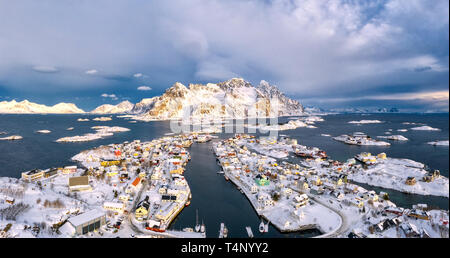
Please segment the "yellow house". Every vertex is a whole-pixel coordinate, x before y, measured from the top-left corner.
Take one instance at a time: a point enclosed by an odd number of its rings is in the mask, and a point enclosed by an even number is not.
[[[106,167],[115,165],[119,165],[120,164],[120,160],[112,160],[110,161],[103,161],[101,162],[101,166]]]
[[[143,204],[143,205],[140,206],[136,209],[135,213],[135,217],[138,218],[142,218],[147,216],[148,214],[148,207],[149,209],[148,205]]]
[[[306,190],[310,188],[309,187],[308,183],[304,182],[301,184],[302,189]]]
[[[338,186],[342,185],[343,183],[342,179],[341,178],[337,178],[339,179],[333,181],[333,183],[337,185]]]
[[[37,180],[43,177],[44,173],[44,171],[40,170],[31,170],[33,171],[23,172],[22,174],[22,178],[23,180],[32,181]]]
[[[184,171],[182,167],[180,167],[176,169],[170,171],[170,174],[180,174],[180,175],[184,173]]]
[[[365,205],[364,204],[361,200],[355,199],[354,199],[351,201],[352,205],[353,205],[359,208],[361,208]]]
[[[144,178],[146,176],[146,172],[144,171],[143,171],[139,173],[139,177],[142,178]]]
[[[321,177],[315,176],[311,178],[311,183],[318,186],[322,184],[322,182],[320,178]]]
[[[387,157],[386,153],[380,153],[376,156],[381,159],[386,159]]]
[[[119,173],[116,171],[109,171],[108,173],[107,171],[107,176],[111,177],[116,175]]]

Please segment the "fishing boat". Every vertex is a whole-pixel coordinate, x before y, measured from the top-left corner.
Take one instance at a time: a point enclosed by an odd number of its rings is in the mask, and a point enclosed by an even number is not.
[[[220,226],[219,234],[219,238],[224,238],[224,233],[223,235],[224,231],[224,227],[225,227],[224,223],[221,223]]]
[[[203,222],[203,221],[202,219],[202,224],[200,230],[201,233],[205,233],[206,230],[205,225]]]
[[[260,233],[264,233],[265,231],[265,225],[263,220],[261,220],[261,222],[259,226],[259,229]]]
[[[246,230],[248,234],[249,238],[253,238],[254,236],[250,226],[248,226],[247,225]]]
[[[224,223],[223,236],[225,238],[227,238],[228,234],[228,230],[226,226],[225,225]]]
[[[198,208],[196,211],[196,220],[195,231],[198,232],[200,231],[201,227],[201,226],[198,222]]]

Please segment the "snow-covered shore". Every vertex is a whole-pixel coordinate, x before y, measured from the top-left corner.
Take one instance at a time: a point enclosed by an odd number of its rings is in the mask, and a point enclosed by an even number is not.
[[[425,164],[407,159],[400,159],[388,158],[386,159],[377,159],[377,162],[366,169],[362,169],[357,170],[353,173],[349,174],[349,179],[353,180],[353,181],[383,188],[392,189],[403,192],[424,195],[431,195],[449,197],[449,179],[443,176],[434,177],[432,182],[426,182],[422,179],[430,173],[425,170]],[[407,179],[414,176],[415,180],[415,185],[410,185],[406,184]]]

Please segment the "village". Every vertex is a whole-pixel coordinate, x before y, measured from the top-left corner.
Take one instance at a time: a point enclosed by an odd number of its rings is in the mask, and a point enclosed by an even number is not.
[[[328,159],[325,152],[317,148],[299,145],[296,140],[284,137],[278,140],[263,138],[258,139],[254,136],[242,134],[215,144],[214,148],[218,161],[222,167],[225,179],[230,181],[247,197],[257,213],[263,218],[271,223],[281,232],[290,232],[310,228],[317,228],[324,234],[319,237],[448,237],[448,211],[429,209],[425,204],[419,204],[411,209],[400,208],[390,201],[387,193],[370,191],[350,182],[354,174],[371,173],[371,168],[365,168],[363,162],[386,164],[404,170],[415,161],[405,162],[387,158],[385,152],[375,156],[361,154],[360,162],[353,158],[344,163]],[[420,176],[420,180],[429,185],[428,192],[423,191],[419,194],[431,194],[437,183],[445,185],[439,188],[448,199],[448,179],[439,175],[438,171],[425,172],[421,166],[419,173],[415,168],[411,173]],[[303,159],[298,165],[276,159],[281,148],[287,152],[293,152]],[[412,176],[399,177],[404,185],[414,187],[414,183],[410,183]]]
[[[190,203],[191,195],[189,186],[183,175],[185,166],[190,159],[189,152],[185,150],[195,141],[206,143],[205,136],[192,135],[169,136],[148,142],[133,141],[120,144],[112,144],[81,152],[71,159],[80,163],[83,167],[71,166],[42,170],[38,169],[22,173],[21,179],[2,178],[0,195],[4,201],[0,203],[1,229],[8,225],[8,230],[3,233],[15,237],[41,236],[40,237],[179,237],[205,238],[205,227],[186,228],[181,231],[168,230],[170,223]],[[3,225],[4,221],[15,222]]]
[[[437,210],[420,203],[409,209],[397,207],[384,192],[369,191],[351,181],[371,184],[374,178],[384,177],[382,187],[410,191],[419,194],[433,194],[448,197],[448,179],[440,175],[438,171],[427,171],[424,165],[414,161],[388,158],[385,153],[378,154],[362,153],[344,162],[330,159],[325,151],[315,147],[300,145],[297,140],[283,136],[274,138],[243,134],[236,134],[233,138],[213,141],[212,147],[225,179],[234,184],[239,192],[245,195],[261,219],[260,232],[267,232],[270,223],[281,232],[296,232],[309,229],[316,229],[323,233],[317,237],[448,237],[448,211]],[[158,238],[175,237],[206,238],[206,229],[204,225],[197,224],[179,231],[169,229],[170,224],[184,208],[189,205],[192,197],[189,185],[183,175],[191,156],[187,150],[194,142],[201,143],[209,142],[216,137],[204,132],[178,135],[170,135],[147,142],[134,141],[107,145],[84,151],[71,158],[80,165],[23,172],[20,179],[0,178],[0,231],[3,237],[153,237]],[[227,227],[222,222],[219,237],[227,237]],[[295,155],[298,162],[286,161]],[[381,171],[390,170],[389,177]],[[249,237],[253,237],[251,230],[247,228]]]

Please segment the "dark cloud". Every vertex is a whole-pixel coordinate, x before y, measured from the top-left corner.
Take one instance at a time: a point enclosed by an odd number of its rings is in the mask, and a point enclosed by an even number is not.
[[[0,5],[0,81],[9,92],[19,94],[30,94],[34,92],[99,96],[104,92],[139,99],[144,92],[135,90],[139,86],[152,85],[151,94],[157,94],[177,81],[184,83],[216,82],[239,76],[256,83],[263,79],[276,84],[284,91],[300,100],[382,94],[404,92],[420,92],[448,87],[449,40],[448,27],[448,0],[378,0],[374,1],[324,0],[271,0],[221,1],[201,0],[143,1],[139,0],[119,1],[56,1],[44,0],[4,1]],[[342,105],[353,105],[358,103],[342,101]]]

